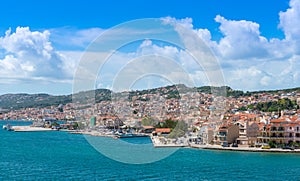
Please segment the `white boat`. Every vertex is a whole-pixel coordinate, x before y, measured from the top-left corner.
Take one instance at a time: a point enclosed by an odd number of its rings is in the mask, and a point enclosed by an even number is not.
[[[9,124],[5,124],[7,125],[3,125],[3,129],[5,130],[12,131],[12,126]]]
[[[128,138],[143,137],[147,137],[149,136],[145,134],[141,134],[127,133],[123,133],[121,134],[116,134],[115,136],[118,138]]]

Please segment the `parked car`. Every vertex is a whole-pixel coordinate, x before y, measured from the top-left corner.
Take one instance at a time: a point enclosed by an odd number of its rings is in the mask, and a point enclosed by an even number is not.
[[[284,146],[283,145],[282,149],[287,149],[294,150],[296,148],[292,146],[286,146],[288,145]]]
[[[225,142],[220,146],[225,147],[229,147],[228,143],[226,142]]]
[[[270,149],[271,148],[270,145],[264,145],[260,148],[265,149]]]
[[[238,144],[236,143],[234,143],[230,146],[233,147],[238,147]]]
[[[283,149],[291,149],[289,148],[291,147],[286,145],[281,148]]]

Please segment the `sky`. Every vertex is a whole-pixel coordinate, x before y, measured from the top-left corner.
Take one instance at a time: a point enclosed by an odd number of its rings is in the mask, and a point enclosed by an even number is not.
[[[15,93],[30,93],[69,94],[73,92],[74,78],[75,74],[89,46],[97,38],[118,25],[138,19],[153,18],[175,22],[185,27],[199,36],[210,49],[218,61],[224,78],[224,83],[232,88],[246,91],[259,90],[280,89],[300,86],[300,0],[252,0],[238,1],[234,0],[178,1],[157,1],[139,1],[135,0],[127,1],[60,1],[56,0],[48,1],[12,1],[1,2],[0,21],[0,94]],[[95,88],[112,88],[114,77],[118,72],[122,72],[122,68],[131,61],[145,55],[159,55],[173,59],[199,86],[212,83],[204,79],[206,73],[200,68],[196,70],[190,58],[184,50],[170,44],[145,39],[126,46],[114,53],[106,67],[98,72],[98,77],[95,83]],[[149,76],[142,77],[128,88],[147,88],[171,83],[168,77],[176,76],[171,73],[165,77]],[[132,37],[134,33],[141,33],[141,29],[131,29],[130,33],[125,31],[117,35]],[[146,65],[157,69],[158,64],[150,64]],[[139,67],[143,68],[143,60],[139,59]],[[109,52],[97,52],[101,54]],[[126,81],[124,75],[122,81]]]

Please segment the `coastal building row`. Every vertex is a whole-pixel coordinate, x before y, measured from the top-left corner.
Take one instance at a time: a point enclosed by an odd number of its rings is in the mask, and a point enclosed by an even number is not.
[[[280,145],[285,145],[293,143],[300,143],[300,119],[298,115],[290,116],[283,116],[279,118],[273,119],[266,119],[263,117],[259,117],[259,115],[241,114],[237,119],[233,117],[231,119],[222,121],[218,124],[211,124],[207,121],[200,129],[198,133],[199,144],[206,144],[227,145],[235,143],[240,146],[251,147],[272,143]]]

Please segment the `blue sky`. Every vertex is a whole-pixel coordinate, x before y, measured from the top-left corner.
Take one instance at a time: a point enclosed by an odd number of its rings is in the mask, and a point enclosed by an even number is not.
[[[104,31],[121,23],[136,19],[147,18],[161,18],[170,17],[177,21],[186,25],[196,32],[212,50],[219,60],[224,73],[225,83],[236,89],[247,90],[274,89],[300,86],[299,77],[299,45],[300,34],[299,30],[300,7],[299,2],[292,0],[256,0],[248,1],[224,0],[194,1],[190,0],[182,1],[147,1],[143,2],[135,0],[129,1],[48,1],[32,1],[5,1],[1,3],[0,20],[0,94],[24,92],[32,93],[43,92],[54,94],[67,94],[72,92],[72,79],[80,58],[88,45]],[[169,46],[164,45],[159,48],[153,43],[149,43],[148,51],[165,51]],[[116,55],[119,59],[131,57],[120,53]],[[111,87],[100,83],[96,86]],[[27,40],[34,40],[32,45]]]
[[[233,19],[237,20],[244,19],[256,22],[261,24],[261,33],[267,37],[271,36],[282,37],[283,33],[277,29],[279,20],[278,13],[287,9],[289,0],[257,0],[247,1],[225,0],[216,0],[196,1],[192,0],[180,1],[168,0],[162,1],[158,0],[146,1],[131,0],[129,1],[93,1],[89,0],[85,1],[63,1],[55,0],[46,2],[33,0],[17,1],[3,1],[1,6],[6,8],[2,8],[0,13],[1,21],[1,31],[6,31],[8,27],[15,28],[19,26],[29,26],[33,29],[43,29],[63,27],[67,26],[74,27],[81,29],[94,27],[109,28],[116,25],[130,20],[144,18],[157,18],[169,16],[179,19],[189,17],[193,18],[194,26],[200,28],[206,28],[218,34],[218,25],[214,20],[215,16],[219,14],[229,19]]]

